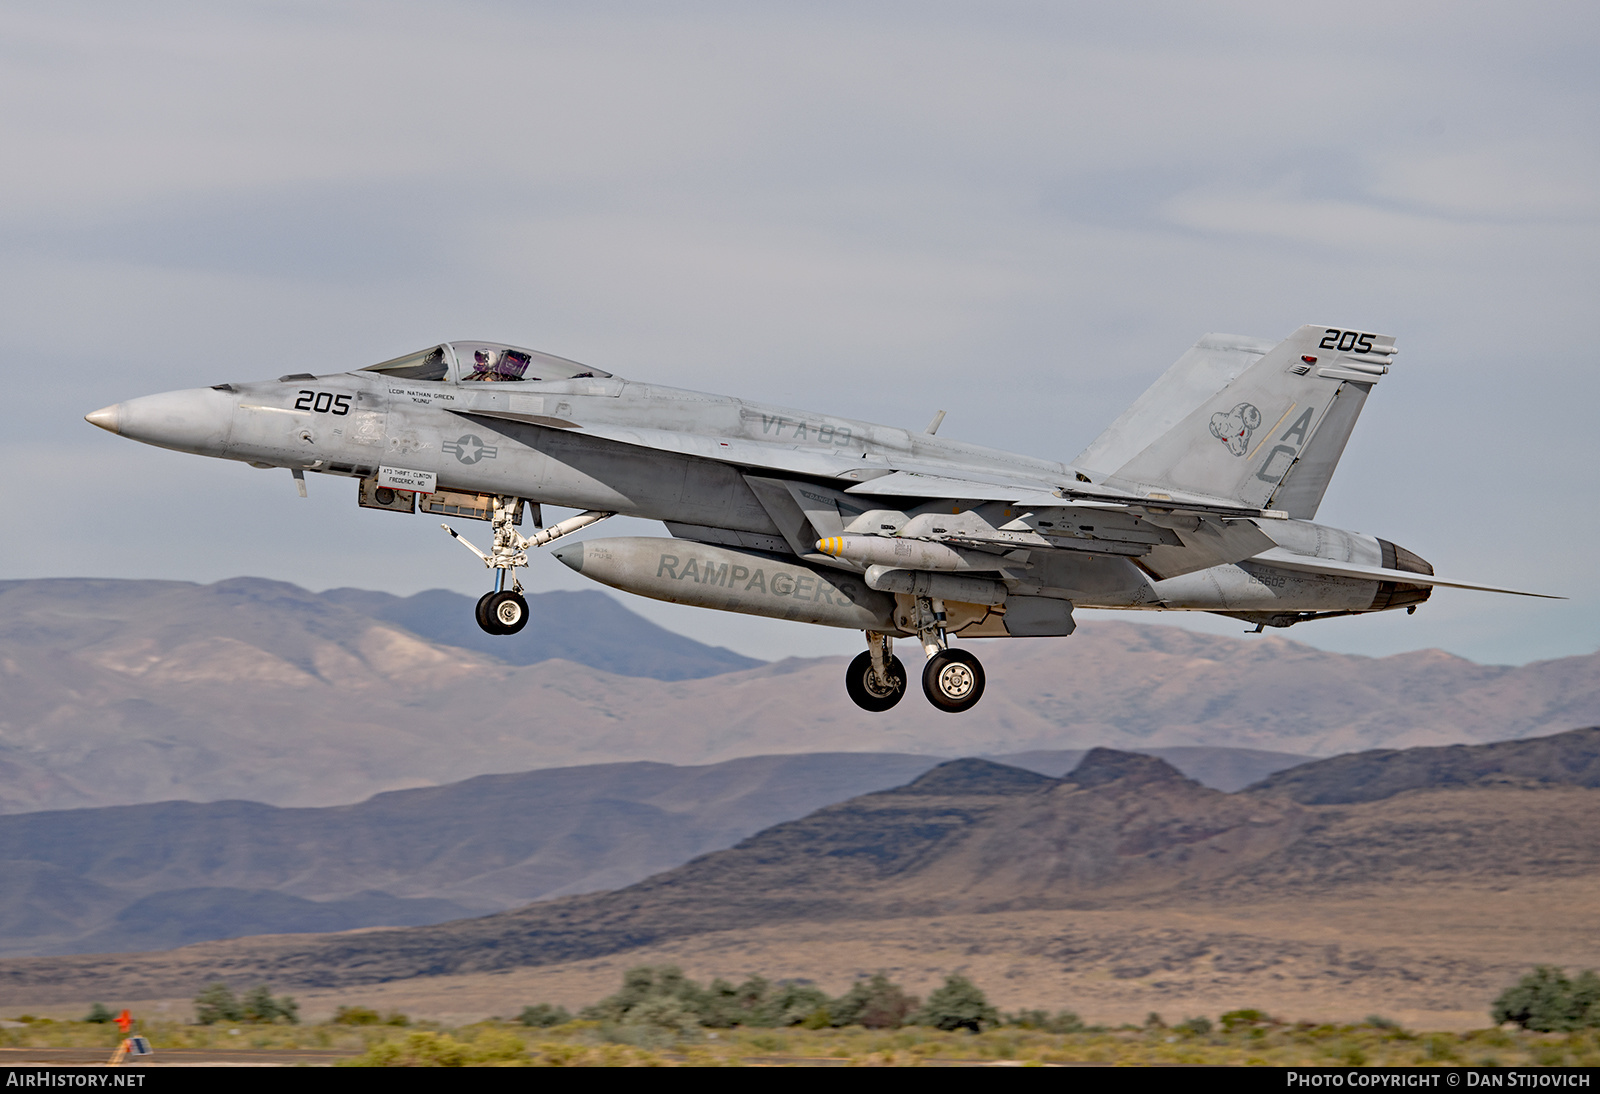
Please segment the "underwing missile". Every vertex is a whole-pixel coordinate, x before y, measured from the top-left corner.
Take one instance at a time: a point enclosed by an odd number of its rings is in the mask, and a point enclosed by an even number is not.
[[[896,632],[893,617],[895,602],[892,595],[871,589],[858,574],[816,568],[791,559],[677,539],[645,537],[620,537],[588,540],[555,549],[551,554],[576,572],[610,587],[664,601],[849,629]]]
[[[945,571],[996,571],[1004,569],[1009,563],[1003,555],[952,546],[934,541],[888,536],[846,534],[822,538],[815,544],[820,553],[866,566],[881,566],[897,569]]]

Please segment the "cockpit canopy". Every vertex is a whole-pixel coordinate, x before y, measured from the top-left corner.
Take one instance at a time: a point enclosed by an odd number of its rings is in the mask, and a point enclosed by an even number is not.
[[[465,381],[469,382],[528,381],[611,377],[610,373],[542,352],[497,343],[479,342],[456,342],[443,344],[358,370],[381,373],[389,378],[418,381]]]

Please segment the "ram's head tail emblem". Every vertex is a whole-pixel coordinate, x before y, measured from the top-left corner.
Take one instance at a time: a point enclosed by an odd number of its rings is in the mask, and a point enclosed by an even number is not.
[[[1240,403],[1231,412],[1214,414],[1210,421],[1210,432],[1227,446],[1234,456],[1243,457],[1247,452],[1252,431],[1261,424],[1262,418],[1260,411],[1250,403]]]

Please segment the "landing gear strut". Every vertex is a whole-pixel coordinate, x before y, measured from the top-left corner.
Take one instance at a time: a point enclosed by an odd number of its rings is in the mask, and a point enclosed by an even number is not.
[[[923,689],[928,700],[938,709],[953,713],[960,713],[973,707],[982,696],[985,684],[984,672],[977,658],[969,652],[950,648],[945,628],[946,616],[944,601],[919,595],[915,603],[914,622],[928,659],[923,672]]]
[[[496,495],[493,500],[492,524],[494,537],[492,553],[483,552],[448,525],[440,525],[495,572],[495,589],[478,599],[475,618],[483,630],[492,635],[508,635],[517,633],[527,624],[529,611],[521,585],[515,574],[515,568],[528,566],[528,549],[542,546],[613,515],[609,512],[588,511],[549,528],[537,528],[533,537],[524,537],[515,530],[519,498]],[[534,508],[536,526],[539,521],[537,504]],[[511,587],[506,589],[506,580],[509,575]]]

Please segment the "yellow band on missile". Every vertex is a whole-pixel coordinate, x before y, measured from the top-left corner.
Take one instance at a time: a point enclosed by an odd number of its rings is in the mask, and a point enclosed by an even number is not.
[[[819,552],[833,557],[839,557],[843,554],[844,545],[842,537],[824,537],[817,542],[817,548]]]

